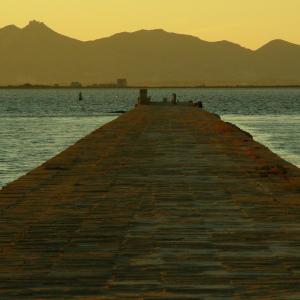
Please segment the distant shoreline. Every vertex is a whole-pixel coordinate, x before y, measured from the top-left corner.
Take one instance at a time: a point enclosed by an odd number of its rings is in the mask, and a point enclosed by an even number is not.
[[[196,86],[129,86],[125,87],[109,86],[83,86],[79,87],[67,86],[59,86],[37,85],[29,85],[31,86],[23,85],[17,86],[11,85],[6,86],[0,86],[0,89],[78,89],[76,90],[85,89],[114,89],[118,90],[123,89],[139,89],[143,88],[154,89],[171,89],[169,88],[176,89],[214,89],[218,88],[219,89],[230,89],[234,88],[238,89],[253,88],[253,89],[258,88],[300,88],[300,85],[238,85],[224,86],[220,85],[212,86],[200,86],[202,85]]]

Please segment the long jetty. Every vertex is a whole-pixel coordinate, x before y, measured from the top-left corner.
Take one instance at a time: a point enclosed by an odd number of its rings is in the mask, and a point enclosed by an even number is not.
[[[300,299],[300,170],[255,141],[250,135],[231,124],[222,121],[218,116],[191,105],[153,105],[141,105],[88,135],[72,146],[19,179],[6,186],[0,193],[0,250],[0,299],[109,299],[148,300],[207,299]]]

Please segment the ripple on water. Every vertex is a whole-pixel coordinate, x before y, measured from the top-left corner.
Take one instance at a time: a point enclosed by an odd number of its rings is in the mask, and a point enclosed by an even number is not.
[[[79,89],[22,89],[0,89],[0,187],[17,178],[56,154],[85,135],[114,118],[114,116],[107,116],[113,111],[127,111],[134,106],[138,93],[138,89],[82,89],[84,101],[78,101]],[[150,89],[149,93],[153,99],[158,101],[174,92],[177,93],[179,101],[196,100],[201,100],[208,111],[223,115],[224,119],[233,123],[252,134],[256,140],[264,144],[283,157],[296,165],[300,166],[300,138],[300,88],[236,89],[231,88],[223,89],[189,89],[183,88],[181,89]]]
[[[32,169],[46,161],[95,129],[114,119],[116,116],[107,116],[105,117],[58,117],[28,118],[24,117],[14,118],[0,118],[0,139],[1,143],[0,152],[0,187],[23,175]]]
[[[283,158],[300,168],[300,114],[298,115],[251,115],[253,116],[245,115],[223,115],[222,119],[233,123],[242,129],[252,134],[255,140],[263,144]]]

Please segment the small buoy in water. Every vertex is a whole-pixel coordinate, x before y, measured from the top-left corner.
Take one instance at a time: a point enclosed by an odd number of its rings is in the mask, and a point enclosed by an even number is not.
[[[81,92],[79,94],[79,101],[82,101],[83,100],[83,96]]]

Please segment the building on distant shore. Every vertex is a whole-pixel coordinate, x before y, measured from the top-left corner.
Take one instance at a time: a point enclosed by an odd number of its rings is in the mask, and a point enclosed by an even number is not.
[[[70,87],[75,88],[81,88],[82,86],[83,85],[79,82],[71,82],[70,85]]]
[[[127,87],[127,79],[123,78],[119,79],[117,79],[117,86],[118,88],[122,88]]]

